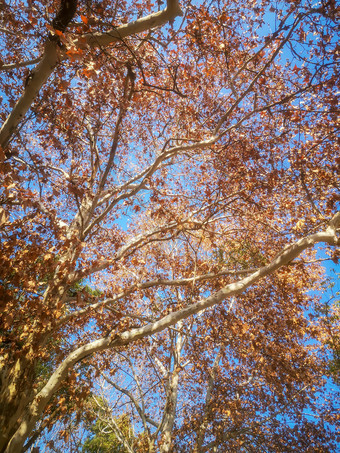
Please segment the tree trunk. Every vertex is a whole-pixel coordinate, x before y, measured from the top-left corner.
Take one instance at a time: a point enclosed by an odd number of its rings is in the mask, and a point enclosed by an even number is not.
[[[1,378],[0,403],[0,453],[4,452],[8,443],[18,428],[21,420],[24,416],[27,406],[34,397],[33,389],[35,374],[35,365],[25,357],[21,357],[10,367],[6,367],[6,357],[2,361],[0,374]]]

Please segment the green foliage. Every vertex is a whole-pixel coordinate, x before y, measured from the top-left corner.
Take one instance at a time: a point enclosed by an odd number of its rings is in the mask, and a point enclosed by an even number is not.
[[[340,278],[340,273],[334,272],[333,276],[327,279],[324,284],[325,291],[331,295],[330,299],[325,303],[324,303],[320,309],[320,313],[323,318],[324,323],[328,326],[328,330],[329,334],[326,342],[331,354],[331,358],[329,361],[329,371],[336,383],[340,384],[340,331],[339,327],[340,323],[340,293],[339,286]]]
[[[89,404],[97,404],[96,420],[87,428],[91,435],[84,441],[82,452],[85,453],[124,453],[128,451],[123,444],[122,439],[126,440],[130,443],[133,438],[133,429],[127,413],[117,417],[112,417],[106,409],[108,405],[106,401],[102,399],[96,399],[97,403],[93,402]],[[99,402],[100,408],[98,405]]]
[[[235,244],[231,247],[225,248],[220,247],[214,251],[215,258],[221,266],[230,268],[231,269],[235,268],[238,269],[246,269],[252,267],[262,266],[266,264],[265,258],[263,254],[255,244],[245,240],[242,244]]]
[[[70,289],[68,291],[69,296],[74,297],[72,296],[76,296],[78,292],[84,293],[90,296],[95,297],[102,295],[102,291],[96,288],[94,289],[92,288],[88,285],[84,284],[84,283],[83,279],[78,282],[74,283]]]

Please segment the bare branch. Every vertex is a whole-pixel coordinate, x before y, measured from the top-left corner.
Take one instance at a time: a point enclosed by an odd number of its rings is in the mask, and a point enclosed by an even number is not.
[[[122,393],[129,397],[129,398],[135,407],[139,415],[140,416],[144,426],[146,429],[146,422],[150,423],[152,425],[157,428],[158,428],[158,423],[145,414],[141,407],[131,392],[121,387],[113,381],[107,376],[104,373],[100,372],[101,375],[106,381],[108,383],[117,390]]]

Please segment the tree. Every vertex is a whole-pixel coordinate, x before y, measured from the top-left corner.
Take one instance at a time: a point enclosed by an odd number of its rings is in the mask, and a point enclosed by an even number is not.
[[[1,332],[0,452],[24,451],[41,428],[82,410],[97,375],[103,373],[129,401],[140,419],[140,431],[146,438],[145,451],[177,451],[190,444],[193,451],[259,451],[333,451],[335,441],[327,423],[333,424],[332,401],[317,402],[324,389],[325,362],[319,348],[325,336],[323,324],[309,321],[323,269],[315,252],[321,247],[335,259],[338,253],[340,221],[338,182],[339,147],[337,119],[339,46],[335,31],[337,8],[332,0],[313,7],[309,2],[282,1],[274,7],[267,2],[216,0],[210,3],[170,0],[166,3],[75,0],[16,2],[3,5],[1,78],[2,102],[0,141],[2,187],[0,217],[2,259],[0,265],[2,315]],[[133,379],[122,387],[115,378],[116,366],[139,367],[146,357],[148,365],[141,375],[155,382],[144,408],[129,387]],[[314,423],[305,413],[308,409],[322,418]]]
[[[115,453],[128,452],[132,450],[131,441],[133,438],[133,428],[127,416],[122,416],[115,419],[107,415],[107,401],[100,399],[94,398],[94,409],[96,418],[95,423],[92,422],[89,427],[90,435],[85,440],[83,447],[83,453],[103,453],[110,452]]]
[[[329,296],[326,301],[322,300],[318,311],[324,325],[325,331],[325,337],[324,342],[329,354],[329,370],[331,376],[336,383],[340,383],[340,336],[339,331],[340,309],[340,302],[339,298],[340,294],[339,287],[339,273],[335,272],[332,268],[328,276],[323,285],[324,287],[325,294]]]

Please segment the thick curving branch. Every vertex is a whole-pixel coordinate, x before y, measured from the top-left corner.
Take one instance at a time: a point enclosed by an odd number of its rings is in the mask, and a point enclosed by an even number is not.
[[[16,131],[18,126],[25,116],[38,94],[42,86],[44,85],[58,63],[65,58],[65,56],[56,39],[49,37],[46,41],[43,54],[39,63],[31,72],[30,79],[26,85],[20,98],[5,121],[0,130],[0,147],[5,150]],[[172,21],[178,16],[183,14],[178,2],[178,0],[168,0],[167,7],[163,10],[141,18],[127,24],[122,25],[105,33],[95,33],[87,34],[79,39],[83,45],[85,37],[85,42],[91,47],[106,46],[110,44],[121,40],[129,36],[161,26],[168,22]],[[70,13],[75,14],[75,7],[69,10],[65,10],[63,15],[60,10],[53,23],[57,30],[64,31],[70,20]],[[7,152],[5,157],[10,157],[11,153]],[[72,6],[76,5],[76,1],[72,1]]]
[[[198,275],[192,277],[175,279],[170,280],[164,279],[150,280],[135,284],[123,291],[112,297],[89,305],[82,309],[68,313],[59,319],[56,325],[58,327],[64,324],[69,320],[83,315],[93,310],[101,309],[102,307],[111,306],[118,301],[125,297],[129,296],[138,290],[159,287],[177,287],[191,285],[199,282],[213,279],[225,276],[236,276],[249,274],[255,272],[258,268],[248,268],[250,269],[234,270],[225,269],[218,272],[211,272],[206,274]],[[130,317],[137,317],[129,313],[125,313],[125,316]]]
[[[340,246],[340,240],[338,236],[340,230],[340,211],[333,217],[325,231],[309,235],[287,246],[269,263],[250,275],[236,282],[227,285],[217,292],[181,310],[169,314],[156,321],[139,328],[134,328],[119,334],[115,332],[105,337],[79,347],[68,356],[59,366],[42,389],[36,396],[28,409],[26,417],[22,421],[4,453],[16,453],[21,450],[23,445],[51,398],[61,386],[69,371],[77,362],[92,354],[117,347],[126,345],[154,334],[174,325],[180,321],[220,303],[229,297],[239,294],[258,281],[272,274],[280,268],[288,264],[305,250],[314,246],[319,243],[326,243],[332,246]]]
[[[22,95],[3,124],[0,130],[0,145],[5,151],[9,142],[13,136],[19,124],[24,118],[27,112],[31,106],[34,100],[37,96],[41,88],[46,82],[50,75],[53,71],[58,62],[58,46],[56,41],[48,39],[45,44],[43,55],[39,63],[32,71],[28,82],[25,87]],[[6,157],[10,157],[10,153],[5,153]]]
[[[176,17],[184,15],[180,7],[178,0],[167,0],[167,5],[164,10],[157,12],[116,28],[114,28],[104,33],[89,33],[80,39],[86,38],[86,43],[92,47],[99,47],[106,46],[132,35],[156,28],[174,20]]]

